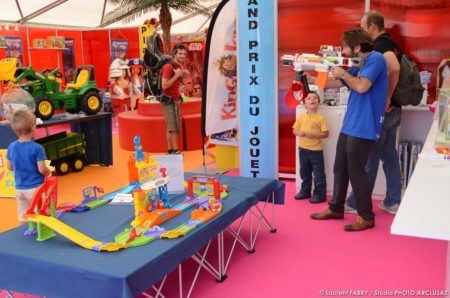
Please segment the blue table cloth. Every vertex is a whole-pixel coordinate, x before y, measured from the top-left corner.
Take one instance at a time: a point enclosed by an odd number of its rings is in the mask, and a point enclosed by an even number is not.
[[[218,176],[222,184],[228,184],[229,195],[224,204],[220,215],[187,236],[175,239],[160,239],[144,246],[130,248],[116,252],[97,252],[84,249],[60,235],[43,242],[36,241],[34,237],[22,235],[27,227],[23,226],[0,234],[0,289],[4,289],[52,297],[134,297],[150,287],[176,268],[183,261],[189,258],[212,238],[238,218],[259,201],[265,200],[270,193],[274,193],[275,203],[284,204],[284,184],[277,180],[224,176]],[[61,221],[98,241],[113,242],[115,235],[129,227],[134,215],[134,206],[121,206],[107,205],[84,213],[69,213],[62,216]],[[190,210],[160,225],[167,229],[172,229],[189,220],[191,212]],[[172,205],[183,201],[185,194],[170,197]]]

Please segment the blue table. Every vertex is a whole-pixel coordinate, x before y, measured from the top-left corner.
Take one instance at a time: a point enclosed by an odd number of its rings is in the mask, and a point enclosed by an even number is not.
[[[260,200],[265,200],[271,193],[276,204],[284,204],[284,184],[273,179],[250,178],[226,176],[216,176],[222,184],[227,184],[229,188],[229,196],[226,200],[220,215],[185,237],[169,240],[163,239],[157,240],[147,245],[110,253],[97,252],[83,249],[60,235],[44,242],[38,242],[32,237],[23,236],[26,227],[20,227],[0,234],[0,288],[33,294],[54,297],[134,297],[155,284],[201,248],[212,238],[244,214]],[[108,205],[83,213],[71,213],[63,215],[62,221],[94,239],[107,242],[112,241],[117,233],[128,227],[134,215],[133,206],[115,206]],[[162,225],[165,229],[171,229],[188,220],[190,216],[190,211],[170,220]],[[170,196],[174,205],[184,200],[184,195]]]
[[[58,114],[54,115],[51,119],[45,121],[41,124],[37,125],[38,128],[46,128],[57,125],[70,124],[72,132],[78,132],[84,134],[86,145],[86,154],[89,164],[98,164],[108,166],[113,164],[112,139],[112,126],[111,121],[112,113],[100,112],[95,115],[89,115],[79,114],[73,115],[68,113]],[[8,123],[0,123],[0,149],[7,149],[10,143],[18,139],[11,127]]]
[[[7,149],[10,143],[17,140],[18,138],[16,134],[14,132],[9,124],[10,123],[0,123],[0,149]]]

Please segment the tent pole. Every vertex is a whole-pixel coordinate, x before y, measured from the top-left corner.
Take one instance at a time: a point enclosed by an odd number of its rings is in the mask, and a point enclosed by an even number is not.
[[[26,31],[26,35],[28,47],[28,62],[30,66],[32,65],[31,58],[30,47],[31,49],[30,45],[29,34],[29,30],[28,25],[25,24]]]
[[[82,61],[82,65],[85,65],[84,49],[83,31],[83,30],[80,30],[81,36],[81,45]]]

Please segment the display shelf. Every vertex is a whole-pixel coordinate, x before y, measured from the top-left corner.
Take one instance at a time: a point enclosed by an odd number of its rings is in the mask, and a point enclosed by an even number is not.
[[[412,106],[408,105],[410,106],[404,106],[403,105],[402,110],[406,111],[405,110],[409,111],[413,110],[411,111],[423,111],[421,110],[425,111],[429,110],[429,105],[421,106]]]
[[[68,50],[68,48],[29,48],[29,50]]]

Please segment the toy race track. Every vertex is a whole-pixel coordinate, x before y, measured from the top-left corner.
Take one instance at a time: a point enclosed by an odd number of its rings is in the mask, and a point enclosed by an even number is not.
[[[46,177],[45,181],[36,191],[25,217],[28,221],[29,228],[24,235],[37,235],[37,241],[44,241],[53,237],[58,233],[82,247],[89,250],[113,252],[129,247],[144,245],[161,238],[169,239],[184,236],[220,214],[222,207],[222,199],[227,198],[227,185],[220,186],[220,182],[213,177],[201,176],[192,176],[187,183],[188,187],[188,194],[183,202],[172,207],[169,201],[168,192],[168,184],[171,178],[166,175],[166,168],[159,168],[160,176],[158,176],[158,164],[155,159],[144,155],[140,143],[140,138],[136,135],[135,142],[136,155],[129,160],[129,176],[130,184],[118,190],[98,198],[96,193],[104,190],[96,186],[90,186],[83,188],[82,192],[84,197],[82,204],[71,209],[74,212],[86,211],[106,204],[112,200],[119,194],[132,194],[135,217],[131,223],[131,227],[116,235],[115,242],[103,242],[97,241],[69,226],[56,218],[57,194],[56,190],[57,182],[56,177]],[[168,231],[158,226],[179,214],[197,206],[198,209],[193,210],[190,220],[174,229]]]
[[[117,190],[102,196],[98,198],[88,202],[83,203],[74,207],[69,210],[72,212],[82,212],[97,208],[104,205],[108,204],[117,194],[131,194],[135,189],[139,189],[139,184],[135,183],[131,183]]]
[[[77,244],[84,248],[96,251],[109,251],[107,252],[117,251],[125,248],[125,245],[118,243],[108,243],[97,241],[83,234],[67,225],[55,218],[47,216],[39,215],[28,215],[27,218],[29,222],[33,222],[39,225],[44,225],[50,229],[58,233]],[[47,239],[41,239],[36,239],[42,241]]]

